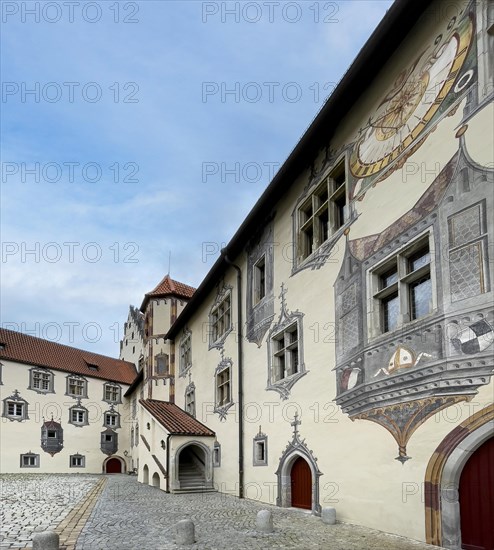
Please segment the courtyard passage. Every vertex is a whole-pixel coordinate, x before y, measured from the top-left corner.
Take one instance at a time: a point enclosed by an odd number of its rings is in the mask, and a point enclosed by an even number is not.
[[[196,529],[196,544],[188,547],[192,550],[234,549],[239,550],[292,549],[303,550],[438,550],[435,547],[361,527],[342,523],[332,526],[323,524],[320,519],[300,510],[284,509],[250,500],[240,500],[232,496],[216,493],[172,495],[150,486],[139,484],[135,476],[121,475],[100,476],[94,475],[6,475],[0,476],[1,520],[0,548],[32,548],[32,533],[50,528],[58,531],[64,550],[146,550],[177,549],[174,539],[174,526],[181,519],[193,519]],[[275,532],[271,534],[258,534],[255,529],[256,513],[262,509],[271,509],[274,518]]]

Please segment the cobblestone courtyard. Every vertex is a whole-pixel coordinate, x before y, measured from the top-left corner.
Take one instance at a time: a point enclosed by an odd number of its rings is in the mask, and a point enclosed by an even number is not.
[[[197,544],[187,547],[193,550],[235,549],[242,550],[287,549],[308,550],[312,549],[331,550],[421,550],[438,548],[349,524],[325,525],[320,519],[302,511],[280,508],[216,493],[180,495],[171,495],[152,487],[139,484],[134,476],[118,475],[109,476],[73,475],[35,475],[5,475],[0,477],[1,521],[0,548],[32,548],[32,533],[50,528],[57,531],[66,550],[156,550],[177,548],[174,542],[174,526],[179,520],[189,518],[195,522]],[[274,534],[262,535],[255,532],[256,513],[265,507],[273,512],[275,530]]]

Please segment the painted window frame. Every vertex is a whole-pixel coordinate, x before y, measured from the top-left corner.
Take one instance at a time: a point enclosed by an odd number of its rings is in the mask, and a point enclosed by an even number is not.
[[[69,408],[69,418],[68,423],[72,425],[77,427],[81,427],[89,425],[88,409],[79,404],[77,404]],[[82,413],[82,420],[74,420],[73,413]]]
[[[192,365],[192,332],[185,326],[179,344],[179,377],[184,377],[189,370],[191,369]]]
[[[185,391],[184,410],[189,414],[194,417],[196,416],[196,402],[195,385],[192,381],[186,388]]]
[[[69,374],[66,378],[66,391],[65,395],[72,397],[76,399],[88,398],[88,382],[86,378],[82,376],[74,374]],[[81,388],[81,392],[77,391],[71,391],[71,384],[76,388]]]
[[[20,455],[20,468],[39,468],[40,466],[40,455],[29,451],[28,453],[24,453]],[[35,463],[31,464],[25,464],[25,459],[28,458],[26,459],[31,459]]]
[[[433,230],[430,226],[423,232],[376,264],[367,271],[367,290],[369,307],[367,312],[368,322],[368,335],[369,339],[392,334],[414,323],[418,323],[434,314],[437,309],[437,292],[435,246]],[[412,290],[414,286],[425,280],[430,280],[431,289],[428,313],[417,316],[412,311]],[[391,299],[398,299],[398,312],[395,326],[389,328],[385,308]],[[418,253],[426,251],[430,260],[416,269],[411,269],[411,261]],[[389,285],[386,279],[390,279]]]
[[[213,445],[212,459],[213,463],[213,467],[221,467],[221,444],[217,441],[215,441]]]
[[[209,349],[218,348],[222,348],[227,337],[233,329],[233,312],[232,287],[229,285],[223,285],[222,289],[219,291],[215,301],[210,310],[208,318],[209,345]]]
[[[114,410],[110,409],[110,410],[105,411],[103,415],[103,426],[109,428],[116,429],[121,428],[121,420],[120,413]],[[114,420],[114,423],[109,422],[110,418]]]
[[[47,369],[40,367],[33,367],[29,369],[29,384],[27,389],[34,391],[40,394],[54,393],[54,374]],[[41,383],[46,382],[48,383],[46,388],[36,386],[36,381],[41,381]]]
[[[122,390],[121,386],[117,383],[113,382],[105,382],[103,386],[103,396],[102,400],[107,403],[112,404],[121,404]],[[111,395],[108,393],[111,392]],[[112,396],[116,395],[116,397]]]
[[[296,249],[295,259],[297,266],[301,265],[310,258],[315,256],[321,247],[328,242],[344,228],[350,218],[348,211],[349,206],[348,195],[348,173],[345,156],[339,158],[325,176],[313,184],[297,206],[295,214],[296,233],[295,237]]]
[[[6,397],[3,401],[3,408],[2,417],[7,418],[11,421],[20,421],[29,420],[28,407],[29,403],[24,399],[22,398],[16,389],[11,396]],[[19,406],[21,414],[14,414],[9,411],[10,406],[17,411]]]
[[[266,434],[262,433],[260,429],[258,433],[253,439],[253,466],[268,466],[268,438]],[[258,452],[261,447],[262,449],[262,457],[260,457]]]
[[[252,304],[255,308],[267,295],[267,262],[266,253],[263,253],[253,265],[252,274],[253,281],[252,282]]]
[[[225,361],[217,370],[215,374],[215,400],[216,408],[223,408],[232,404],[232,376],[231,362]],[[227,395],[223,395],[223,392],[227,392]]]
[[[86,456],[78,453],[69,456],[69,467],[72,468],[85,468],[86,466]],[[76,461],[80,461],[80,464],[75,464],[74,458]]]

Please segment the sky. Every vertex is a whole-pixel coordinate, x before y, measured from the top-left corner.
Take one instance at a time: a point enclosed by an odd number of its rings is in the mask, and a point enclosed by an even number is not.
[[[145,293],[153,289],[165,275],[197,287],[293,148],[392,3],[388,0],[218,2],[189,0],[3,1],[1,5],[1,119],[0,326],[110,356],[117,356],[130,303],[139,307]]]

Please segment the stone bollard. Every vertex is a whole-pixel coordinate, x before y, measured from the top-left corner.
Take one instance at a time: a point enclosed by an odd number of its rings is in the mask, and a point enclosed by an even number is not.
[[[178,522],[176,526],[176,545],[191,545],[195,543],[195,527],[193,521],[189,519],[185,519]]]
[[[271,533],[274,531],[272,513],[267,510],[262,510],[257,513],[256,526],[258,531],[265,533]]]
[[[329,525],[333,525],[336,524],[336,512],[335,508],[331,507],[326,507],[322,509],[321,518],[322,522]]]
[[[52,531],[44,531],[46,532],[35,533],[32,540],[33,544],[33,550],[59,550],[59,535]]]

